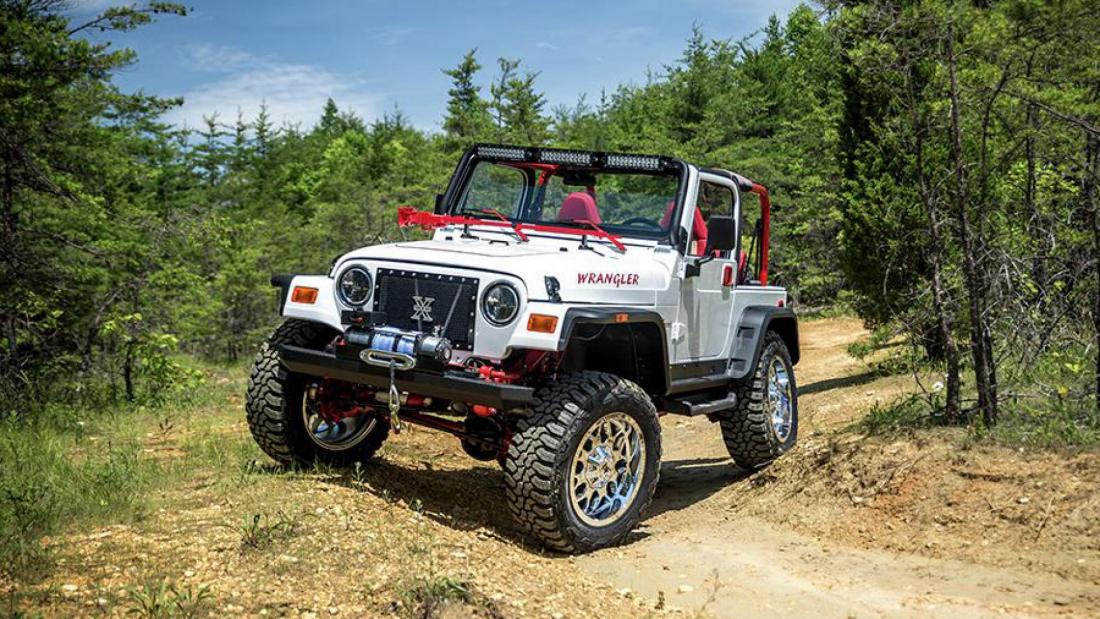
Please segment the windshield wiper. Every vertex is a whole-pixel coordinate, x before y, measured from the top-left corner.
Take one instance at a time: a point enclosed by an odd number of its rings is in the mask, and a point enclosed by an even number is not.
[[[519,225],[511,221],[496,209],[488,208],[473,208],[462,211],[465,212],[494,216],[509,225],[518,239],[523,242],[528,242],[528,236],[522,232]]]
[[[585,219],[574,219],[569,223],[574,223],[584,225],[589,227],[597,233],[596,236],[609,240],[619,251],[626,252],[626,247],[620,240],[619,236],[608,232],[592,221]]]

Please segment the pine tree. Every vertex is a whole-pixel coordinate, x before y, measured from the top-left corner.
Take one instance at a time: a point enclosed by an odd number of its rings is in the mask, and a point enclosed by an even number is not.
[[[339,110],[334,100],[331,97],[326,100],[318,127],[321,132],[328,135],[335,135],[342,132],[343,128]]]
[[[449,150],[460,148],[484,137],[491,126],[492,119],[489,113],[489,103],[480,96],[481,88],[474,83],[474,77],[483,66],[476,60],[476,48],[468,51],[456,68],[442,71],[452,79],[452,87],[448,91],[449,98],[447,106],[447,114],[444,119],[443,126]]]
[[[501,58],[497,60],[501,71],[499,79],[491,88],[493,100],[492,106],[496,116],[499,135],[506,141],[536,145],[544,143],[548,137],[550,121],[543,113],[546,103],[544,95],[536,90],[534,84],[539,72],[527,72],[521,76],[517,71],[520,65],[520,60]]]

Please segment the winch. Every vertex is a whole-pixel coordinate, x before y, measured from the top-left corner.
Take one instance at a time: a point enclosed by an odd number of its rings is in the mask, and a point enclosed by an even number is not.
[[[337,355],[346,358],[357,358],[368,364],[388,369],[390,382],[387,398],[390,422],[397,433],[402,426],[399,416],[400,408],[400,393],[396,386],[395,371],[407,371],[417,367],[419,361],[424,361],[428,365],[445,366],[451,358],[452,350],[449,340],[439,335],[382,326],[364,328],[353,326],[336,342],[335,349]]]
[[[364,362],[372,365],[404,371],[416,367],[419,360],[442,365],[447,364],[451,358],[452,350],[450,342],[445,338],[438,335],[414,331],[408,331],[384,326],[365,329],[352,328],[345,332],[342,345],[337,347],[342,356],[356,356]]]

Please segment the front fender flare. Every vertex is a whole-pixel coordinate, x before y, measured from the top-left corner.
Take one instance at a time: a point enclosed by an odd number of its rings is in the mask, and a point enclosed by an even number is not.
[[[283,317],[294,318],[324,324],[336,330],[343,330],[340,312],[336,304],[333,289],[333,280],[326,275],[275,274],[270,279],[271,284],[279,288],[279,312]],[[290,291],[296,286],[316,288],[318,292],[315,302],[310,304],[298,303],[290,299]]]
[[[664,393],[671,383],[668,343],[664,319],[658,312],[630,307],[594,306],[569,308],[564,315],[557,348],[561,352],[565,352],[576,329],[583,325],[611,325],[628,327],[645,325],[653,328],[658,336],[654,338],[645,338],[631,328],[631,340],[634,345],[630,354],[634,355],[635,365],[639,363],[638,356],[655,355],[657,359],[650,359],[649,368],[660,368],[652,379],[653,384],[650,390],[656,393]],[[639,336],[648,348],[639,352]],[[642,368],[636,366],[639,376]]]

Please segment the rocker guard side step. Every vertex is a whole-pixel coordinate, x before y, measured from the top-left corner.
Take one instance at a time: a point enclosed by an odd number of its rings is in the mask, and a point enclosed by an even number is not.
[[[722,399],[703,401],[681,400],[665,398],[662,402],[662,407],[666,412],[673,414],[691,416],[709,415],[732,409],[737,405],[737,398],[732,393],[727,397]]]
[[[502,410],[520,408],[532,404],[534,390],[528,387],[490,382],[479,378],[474,378],[457,371],[434,372],[413,369],[394,373],[396,385],[399,390],[440,399],[490,406]],[[384,388],[389,388],[389,373],[387,369],[369,365],[358,360],[337,358],[334,354],[282,344],[279,348],[281,361],[290,371],[313,376],[326,377]]]

